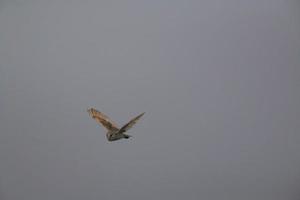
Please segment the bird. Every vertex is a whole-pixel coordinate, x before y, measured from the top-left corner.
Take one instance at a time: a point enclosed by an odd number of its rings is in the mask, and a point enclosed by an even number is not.
[[[114,141],[122,139],[127,139],[133,136],[124,133],[126,132],[135,125],[140,118],[146,113],[144,112],[130,120],[130,121],[120,128],[118,128],[117,124],[113,122],[110,118],[103,113],[93,108],[88,108],[87,111],[91,117],[103,126],[107,130],[106,137],[108,141]]]

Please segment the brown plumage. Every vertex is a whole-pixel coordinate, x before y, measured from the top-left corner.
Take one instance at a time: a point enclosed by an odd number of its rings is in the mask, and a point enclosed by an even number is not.
[[[125,138],[126,139],[127,139],[132,136],[124,134],[124,133],[134,126],[133,125],[146,113],[143,113],[139,115],[131,120],[129,122],[119,129],[118,127],[109,117],[93,108],[91,108],[87,110],[90,116],[107,129],[106,138],[107,136],[108,141],[113,141]]]

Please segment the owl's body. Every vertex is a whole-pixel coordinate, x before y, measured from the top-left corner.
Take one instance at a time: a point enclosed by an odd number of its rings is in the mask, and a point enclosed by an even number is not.
[[[129,121],[129,122],[119,129],[116,124],[105,115],[102,113],[93,108],[87,110],[90,116],[96,120],[99,123],[104,126],[107,130],[106,136],[108,141],[114,141],[122,139],[127,139],[131,137],[130,135],[125,134],[125,132],[129,130],[144,114],[144,113],[141,114]]]
[[[107,140],[109,141],[113,141],[121,139],[125,138],[123,139],[127,139],[132,136],[126,134],[120,133],[117,131],[108,131],[106,134]]]

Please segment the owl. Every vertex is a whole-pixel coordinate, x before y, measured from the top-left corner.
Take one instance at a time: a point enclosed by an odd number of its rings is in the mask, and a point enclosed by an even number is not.
[[[122,139],[127,139],[131,137],[130,135],[124,133],[127,132],[131,127],[132,129],[133,125],[146,113],[143,113],[130,120],[129,122],[122,127],[120,128],[108,117],[104,114],[100,112],[93,108],[91,108],[87,110],[87,111],[92,118],[94,119],[104,127],[108,130],[107,131],[106,136],[108,141],[114,141]]]

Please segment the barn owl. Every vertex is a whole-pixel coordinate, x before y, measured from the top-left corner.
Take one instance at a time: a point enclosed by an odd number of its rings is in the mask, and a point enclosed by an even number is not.
[[[125,138],[126,139],[130,138],[131,136],[124,133],[127,131],[146,113],[143,113],[137,116],[131,120],[129,122],[119,129],[117,125],[108,117],[104,114],[100,112],[93,108],[91,108],[87,110],[87,111],[91,117],[107,129],[107,131],[106,136],[108,141],[113,141]]]

